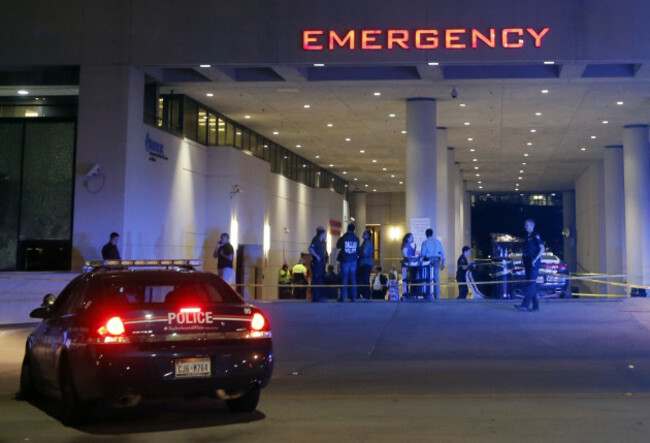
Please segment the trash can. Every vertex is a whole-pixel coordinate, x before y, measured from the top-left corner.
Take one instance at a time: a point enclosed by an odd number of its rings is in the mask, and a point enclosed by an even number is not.
[[[492,297],[496,299],[507,299],[511,298],[512,288],[511,282],[512,278],[513,266],[512,260],[509,258],[498,257],[492,259],[490,277],[495,283],[492,284]]]

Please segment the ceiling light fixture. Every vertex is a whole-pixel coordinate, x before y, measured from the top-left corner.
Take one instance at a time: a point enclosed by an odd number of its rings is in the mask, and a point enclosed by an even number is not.
[[[625,104],[624,103],[623,101],[622,101],[617,101],[616,104],[620,106]]]
[[[459,106],[462,107],[466,107],[466,104],[464,103],[460,103]]]
[[[471,160],[474,162],[476,162],[479,161],[475,158]]]
[[[383,166],[382,171],[386,171],[387,169],[388,168],[384,167]]]
[[[332,123],[328,123],[327,126],[328,127],[333,127],[333,124]]]
[[[403,185],[403,181],[399,181],[399,184],[402,185]]]
[[[407,131],[406,130],[402,130],[401,133],[403,134],[407,134]]]
[[[334,165],[333,164],[329,164],[329,167],[334,167]]]
[[[439,62],[428,62],[427,64],[430,66],[438,66],[439,64]]]
[[[359,151],[361,154],[365,153],[365,149],[364,151],[363,149]]]
[[[532,133],[536,133],[536,129],[531,129],[530,132]]]
[[[469,141],[473,141],[473,139],[474,138],[470,137],[466,139]]]
[[[206,96],[208,97],[212,97],[215,95],[212,93],[206,93]]]
[[[543,61],[544,65],[552,65],[556,63],[553,61],[544,61],[544,63]]]
[[[543,114],[541,112],[537,112],[536,111],[535,116],[540,116]]]
[[[350,142],[352,140],[349,138],[345,138],[346,143],[347,142]]]
[[[470,151],[470,152],[474,152],[477,150],[475,148],[471,148]]]
[[[244,117],[245,119],[249,119],[252,117],[249,115],[245,115]]]
[[[530,155],[528,153],[524,153],[524,157],[528,157]]]
[[[598,137],[594,135],[593,136],[592,134],[591,139],[595,139]]]
[[[602,123],[603,124],[607,124],[610,123],[606,120],[603,120]]]
[[[379,92],[374,92],[373,95],[376,96],[381,96],[381,93]]]
[[[318,159],[320,158],[320,155],[316,155],[315,158]]]
[[[541,90],[541,93],[544,94],[548,94],[549,92],[549,90],[545,89]]]
[[[274,135],[279,135],[279,132],[278,131],[274,131],[273,134]]]
[[[310,107],[310,105],[309,104],[305,104],[303,107],[307,109],[311,108]]]
[[[389,114],[390,119],[391,118],[393,118],[397,115],[393,113]]]
[[[469,126],[470,124],[470,122],[464,122],[465,127],[466,126]]]
[[[298,145],[297,143],[296,148],[301,148],[302,147],[299,143]]]
[[[212,66],[209,64],[200,64],[199,67],[202,68],[209,68]]]
[[[531,142],[527,142],[527,144],[526,142],[527,146],[531,146],[534,144]]]
[[[395,178],[395,175],[393,174],[391,174],[391,178]]]
[[[323,67],[326,65],[322,63],[314,63],[313,66],[316,67]]]
[[[581,151],[586,151],[586,149],[587,148],[583,147],[582,146]]]
[[[372,160],[373,163],[377,163],[377,160],[375,159]]]

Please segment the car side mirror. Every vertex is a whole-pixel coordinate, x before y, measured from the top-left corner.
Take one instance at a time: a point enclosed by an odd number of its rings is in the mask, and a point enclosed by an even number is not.
[[[44,296],[43,301],[41,307],[47,308],[48,307],[54,304],[56,298],[53,294],[49,293]]]
[[[33,318],[37,318],[44,319],[48,317],[50,313],[48,308],[44,307],[40,307],[35,309],[30,313],[30,317]]]

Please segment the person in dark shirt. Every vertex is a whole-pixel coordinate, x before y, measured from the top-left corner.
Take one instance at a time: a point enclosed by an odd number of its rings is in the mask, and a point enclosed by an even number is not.
[[[119,260],[121,259],[119,251],[116,245],[119,238],[119,234],[115,232],[111,232],[109,242],[103,246],[102,251],[102,259],[107,260]]]
[[[378,266],[375,269],[376,272],[372,280],[372,299],[377,299],[384,300],[387,292],[387,286],[388,278],[382,272],[382,267]]]
[[[360,286],[358,292],[360,298],[366,299],[370,299],[370,276],[374,262],[373,258],[374,256],[374,247],[371,238],[371,233],[369,230],[365,230],[362,236],[363,240],[359,250],[359,258],[357,274],[357,282]]]
[[[345,302],[348,297],[348,292],[351,292],[350,297],[353,302],[357,299],[356,277],[359,246],[359,238],[354,234],[355,228],[354,224],[349,224],[347,228],[347,233],[343,236],[339,238],[336,245],[339,250],[338,257],[341,263],[341,278],[342,282],[341,299],[340,301]],[[348,282],[353,286],[351,288],[347,288]]]
[[[312,289],[312,299],[314,302],[327,301],[326,288],[322,287],[324,283],[325,269],[328,259],[325,242],[326,232],[325,227],[319,226],[316,230],[316,234],[312,240],[309,249],[312,259],[311,265],[312,277],[312,285],[317,286]]]
[[[213,257],[218,259],[218,275],[223,278],[226,282],[230,284],[232,279],[233,271],[234,250],[232,246],[229,242],[229,233],[223,233],[220,237],[220,241],[216,246]]]
[[[466,283],[466,274],[469,267],[468,261],[470,253],[470,246],[463,246],[462,253],[459,257],[457,261],[457,266],[456,279],[457,283],[459,283],[458,287],[459,291],[458,299],[466,299],[468,292],[468,287],[465,283]]]
[[[524,244],[523,261],[527,283],[527,288],[526,293],[521,305],[515,305],[515,308],[522,311],[528,311],[530,302],[532,301],[532,307],[529,311],[538,311],[539,307],[537,295],[537,279],[541,262],[541,258],[545,250],[543,243],[539,234],[534,231],[535,222],[530,219],[525,221],[525,228],[528,234]]]

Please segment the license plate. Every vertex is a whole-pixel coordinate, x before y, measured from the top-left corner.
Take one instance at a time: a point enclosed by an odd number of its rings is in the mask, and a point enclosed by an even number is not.
[[[175,378],[201,378],[210,377],[211,373],[211,363],[210,358],[188,358],[184,359],[175,359]]]

